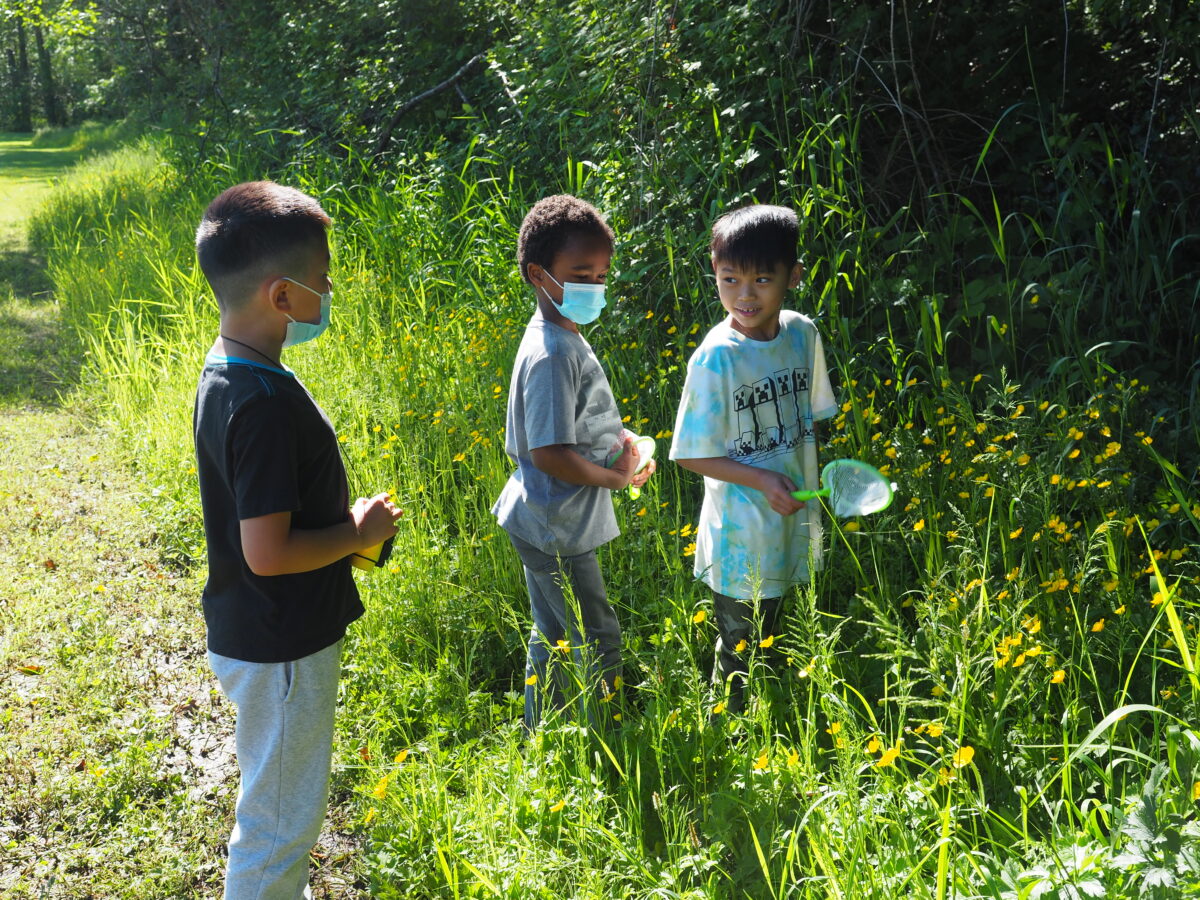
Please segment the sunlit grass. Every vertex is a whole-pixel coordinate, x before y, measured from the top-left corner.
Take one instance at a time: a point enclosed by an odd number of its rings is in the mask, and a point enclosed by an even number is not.
[[[810,590],[795,592],[782,633],[750,648],[756,696],[746,717],[729,717],[707,683],[715,634],[705,593],[690,577],[699,484],[667,463],[639,499],[615,497],[624,535],[601,552],[608,587],[624,625],[628,683],[597,715],[613,727],[591,730],[564,719],[523,744],[518,725],[527,611],[519,563],[487,511],[509,472],[502,434],[510,362],[533,304],[514,267],[515,226],[534,195],[488,160],[468,154],[465,163],[399,174],[387,188],[342,180],[347,164],[314,159],[280,177],[320,195],[335,221],[335,316],[329,334],[285,357],[333,419],[356,493],[390,489],[406,511],[389,568],[360,581],[369,612],[352,630],[338,752],[340,782],[357,796],[378,896],[725,897],[1005,896],[1038,883],[1136,890],[1151,865],[1118,854],[1150,844],[1119,824],[1150,789],[1161,833],[1194,834],[1200,743],[1195,731],[1200,505],[1170,457],[1181,438],[1145,383],[1099,364],[1073,365],[1028,385],[1007,377],[1001,364],[952,365],[953,329],[988,320],[924,296],[892,309],[893,332],[863,333],[880,315],[868,300],[895,287],[874,255],[882,234],[815,182],[781,198],[845,227],[811,231],[809,285],[796,304],[819,314],[837,365],[841,411],[824,433],[823,457],[858,457],[881,467],[900,489],[887,513],[832,524],[827,567]],[[194,225],[208,199],[232,181],[258,175],[248,161],[230,157],[183,182],[148,144],[82,167],[38,221],[54,280],[90,350],[88,375],[147,476],[179,556],[202,559],[190,439],[191,391],[217,320],[190,251]],[[615,273],[612,308],[590,332],[631,428],[669,440],[687,355],[718,314],[704,276],[704,235],[675,235],[661,295]],[[1019,291],[991,312],[998,343],[1031,304]],[[1187,884],[1179,858],[1154,857]],[[1075,845],[1101,861],[1084,865]]]

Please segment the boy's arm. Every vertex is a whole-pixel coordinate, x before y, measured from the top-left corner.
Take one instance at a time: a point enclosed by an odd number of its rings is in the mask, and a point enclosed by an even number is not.
[[[589,461],[565,445],[559,444],[533,448],[530,453],[534,466],[550,476],[574,485],[603,487],[612,490],[620,490],[632,483],[638,484],[640,478],[642,484],[653,470],[650,466],[636,477],[633,472],[641,458],[632,440],[626,438],[624,450],[610,469],[600,466]]]
[[[805,503],[792,497],[791,492],[798,489],[794,482],[784,474],[742,463],[725,456],[704,458],[676,459],[677,464],[686,469],[713,479],[741,485],[762,492],[773,510],[784,517],[805,508]]]
[[[327,566],[349,555],[378,545],[398,532],[394,522],[401,512],[387,498],[385,493],[370,499],[361,498],[354,503],[349,520],[330,527],[318,529],[292,529],[290,512],[275,513],[239,521],[243,554],[251,571],[260,576],[272,576],[308,572]]]

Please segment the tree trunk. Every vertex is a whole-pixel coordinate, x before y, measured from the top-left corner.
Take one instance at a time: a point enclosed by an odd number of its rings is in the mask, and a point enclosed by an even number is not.
[[[52,127],[59,127],[65,124],[55,87],[52,72],[50,55],[46,49],[42,30],[40,26],[34,26],[33,29],[38,58],[39,78],[44,110],[47,122]]]
[[[32,132],[30,75],[24,26],[19,17],[15,22],[18,48],[13,73],[13,85],[14,93],[13,108],[14,112],[13,129],[19,132]]]

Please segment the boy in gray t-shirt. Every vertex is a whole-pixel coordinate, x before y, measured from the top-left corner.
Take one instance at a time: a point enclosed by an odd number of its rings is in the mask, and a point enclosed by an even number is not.
[[[620,628],[606,592],[594,550],[619,534],[612,506],[611,491],[644,484],[654,470],[653,461],[637,475],[638,451],[625,431],[607,377],[578,326],[595,321],[604,305],[604,285],[613,252],[613,233],[593,206],[567,194],[541,199],[526,215],[519,235],[518,258],[522,276],[536,290],[537,308],[527,327],[514,362],[507,413],[506,450],[517,466],[492,509],[520,555],[530,595],[533,624],[528,645],[524,722],[531,731],[540,721],[543,696],[548,695],[557,707],[567,704],[570,681],[561,667],[547,667],[553,651],[570,649],[588,678],[604,696],[620,689]]]

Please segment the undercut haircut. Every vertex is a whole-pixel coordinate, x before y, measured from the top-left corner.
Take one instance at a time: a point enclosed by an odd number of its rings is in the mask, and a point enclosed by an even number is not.
[[[548,270],[555,258],[570,241],[578,239],[591,246],[604,247],[611,253],[614,248],[614,233],[594,206],[571,195],[561,194],[547,197],[537,202],[529,211],[522,222],[518,242],[518,262],[522,278],[529,284],[528,263],[536,263]]]
[[[198,260],[222,310],[243,305],[253,294],[263,279],[275,272],[288,272],[303,266],[314,249],[327,247],[326,231],[330,218],[315,199],[298,190],[268,180],[242,183],[229,188],[216,197],[206,209],[196,233],[196,249]]]
[[[719,217],[713,225],[710,251],[714,261],[748,271],[773,271],[780,263],[790,270],[798,260],[799,223],[795,212],[789,208],[775,205],[756,204],[732,210]]]

